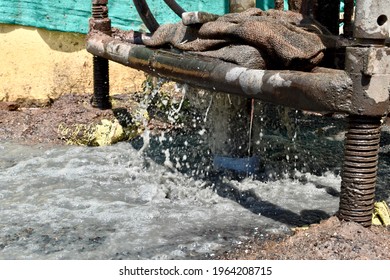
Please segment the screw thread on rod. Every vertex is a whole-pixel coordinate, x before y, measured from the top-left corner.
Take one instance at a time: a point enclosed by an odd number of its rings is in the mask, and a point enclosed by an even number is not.
[[[92,106],[96,107],[100,109],[111,109],[111,104],[109,100],[109,69],[108,60],[97,56],[93,56],[93,67],[94,89],[94,95],[92,101]]]
[[[372,214],[374,206],[375,190],[377,171],[379,149],[381,117],[355,116],[350,116],[348,131],[346,135],[344,151],[344,162],[342,174],[341,192],[340,199],[339,218],[343,220],[352,221],[359,223],[366,227],[371,226]]]
[[[94,95],[92,99],[92,106],[96,107],[100,109],[111,109],[111,104],[109,98],[109,63],[107,59],[97,56],[93,56],[93,67],[94,89]],[[92,18],[90,22],[90,26],[94,29],[102,32],[107,34],[111,34],[111,22],[108,16],[108,9],[107,5],[108,1],[102,0],[94,0],[92,4]]]
[[[108,11],[106,7],[107,6],[99,5],[93,5],[92,8],[92,17],[96,19],[103,18],[107,18],[108,16]]]
[[[92,1],[92,18],[95,19],[99,20],[100,19],[107,19],[108,17],[108,6],[107,8],[108,1],[106,0],[94,0],[96,1]]]

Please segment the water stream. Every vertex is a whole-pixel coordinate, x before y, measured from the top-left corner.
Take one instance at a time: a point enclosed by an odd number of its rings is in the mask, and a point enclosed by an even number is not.
[[[273,156],[277,152],[269,147],[264,153],[265,164],[259,174],[246,178],[212,170],[210,155],[202,140],[200,133],[189,131],[166,134],[149,135],[147,148],[142,138],[105,147],[54,146],[44,145],[27,146],[13,143],[0,143],[0,259],[201,259],[211,257],[255,236],[260,237],[270,234],[289,233],[291,227],[304,225],[333,215],[338,210],[340,178],[338,174],[339,166],[317,171],[307,170],[312,164],[303,165],[296,161],[308,161],[301,155],[309,155],[313,152],[302,152],[294,158],[295,177],[281,174],[277,166],[282,160],[271,157],[266,158],[265,153]],[[378,181],[378,197],[390,201],[389,179],[390,167],[388,151],[383,151]],[[328,158],[335,158],[335,151],[342,152],[342,142],[324,138],[333,150],[328,150]],[[284,137],[269,135],[262,138],[263,144],[270,141],[277,150]],[[299,134],[293,145],[298,147],[305,146],[309,149],[312,142],[309,131],[301,144]],[[319,165],[325,165],[323,160],[315,159]],[[276,173],[280,176],[270,176]]]

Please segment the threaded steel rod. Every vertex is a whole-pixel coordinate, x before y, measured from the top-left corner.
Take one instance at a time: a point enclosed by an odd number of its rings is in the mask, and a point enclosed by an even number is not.
[[[94,94],[92,100],[92,106],[96,107],[100,109],[107,109],[111,108],[109,97],[109,61],[105,58],[97,56],[93,56],[93,74]],[[91,29],[100,31],[108,35],[112,34],[111,33],[111,22],[108,16],[108,6],[107,8],[108,1],[100,0],[94,0],[92,3],[92,17],[90,21],[90,25]]]
[[[346,135],[344,150],[344,162],[342,174],[341,193],[340,197],[339,218],[343,220],[356,222],[361,224],[366,227],[371,226],[372,214],[374,206],[375,190],[377,175],[378,158],[380,137],[380,125],[381,127],[380,117],[356,116],[350,116],[348,131]]]
[[[93,56],[93,66],[94,88],[94,95],[92,101],[92,106],[96,107],[100,109],[111,109],[111,104],[109,98],[109,62],[107,59],[96,56]]]

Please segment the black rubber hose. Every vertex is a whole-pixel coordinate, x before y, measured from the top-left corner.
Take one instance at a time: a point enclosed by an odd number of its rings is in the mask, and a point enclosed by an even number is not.
[[[165,3],[180,17],[182,16],[182,14],[186,12],[175,0],[164,0]]]
[[[149,30],[149,31],[153,33],[154,32],[158,29],[159,25],[149,8],[145,0],[133,0],[133,2],[137,10],[137,11],[143,22]]]

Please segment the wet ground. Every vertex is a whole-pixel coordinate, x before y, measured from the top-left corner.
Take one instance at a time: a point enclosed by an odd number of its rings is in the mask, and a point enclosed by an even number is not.
[[[162,195],[184,211],[191,205],[200,206],[194,213],[193,221],[189,218],[187,228],[191,230],[190,224],[196,224],[196,214],[200,220],[212,216],[210,212],[223,211],[222,207],[232,207],[254,225],[240,224],[241,219],[231,216],[217,229],[212,227],[208,234],[195,226],[192,231],[201,236],[208,236],[207,242],[189,240],[173,232],[165,238],[179,249],[166,251],[157,249],[149,254],[139,246],[133,246],[119,227],[131,224],[113,225],[126,213],[121,211],[129,205],[110,203],[111,211],[117,211],[118,216],[105,216],[104,207],[96,204],[97,219],[101,225],[111,225],[99,227],[83,236],[81,232],[89,227],[90,223],[80,224],[69,217],[69,227],[54,228],[49,226],[43,231],[28,225],[28,216],[25,227],[17,223],[20,217],[14,216],[11,207],[2,221],[0,252],[6,258],[22,258],[14,251],[30,248],[32,253],[29,258],[44,258],[45,250],[51,254],[49,258],[99,258],[99,256],[86,254],[101,246],[108,246],[113,250],[100,258],[136,258],[138,252],[131,252],[130,248],[139,248],[139,258],[214,258],[241,259],[390,259],[390,232],[387,228],[379,226],[364,228],[354,223],[340,222],[334,215],[337,208],[340,180],[339,175],[340,142],[334,141],[327,147],[329,155],[319,163],[327,168],[318,168],[313,173],[302,173],[295,178],[278,178],[273,182],[280,187],[273,192],[269,190],[270,183],[265,182],[264,173],[255,178],[243,179],[227,174],[196,172],[207,165],[207,160],[196,159],[196,153],[191,156],[198,162],[197,166],[179,165],[173,160],[181,151],[169,150],[171,154],[157,152],[153,149],[147,149],[145,154],[149,160],[139,164],[155,165],[161,174],[161,180],[174,182],[170,190],[165,189],[160,193],[158,184],[152,184],[147,193],[130,192],[127,203],[135,203],[140,198],[147,198],[142,202],[147,204],[150,194]],[[67,140],[59,131],[59,125],[87,124],[98,123],[102,119],[114,119],[119,116],[110,110],[101,111],[90,106],[90,96],[64,96],[45,107],[30,106],[14,103],[0,103],[0,138],[3,149],[14,145],[41,146],[47,153],[62,154],[56,149],[70,149],[63,146]],[[10,159],[0,161],[3,174],[0,186],[3,195],[11,195],[12,187],[20,189],[21,195],[25,192],[34,197],[38,196],[20,181],[11,182],[10,168],[21,172],[30,170],[31,166],[20,161]],[[388,148],[389,132],[383,132],[377,198],[389,202],[389,186],[390,162]],[[87,219],[88,213],[95,206],[88,196],[76,203],[65,196],[62,201],[55,202],[58,212],[50,213],[50,209],[35,209],[48,218],[48,225],[66,212],[78,207],[84,209],[83,219]],[[173,133],[179,128],[153,117],[148,126],[157,135],[149,140],[151,145],[162,138],[160,132]],[[155,203],[154,208],[149,209],[150,230],[145,229],[144,234],[152,234],[153,219],[158,220],[168,213],[166,206]],[[314,204],[326,198],[323,211],[310,204],[304,206],[308,211],[299,212],[301,192],[307,192]],[[132,110],[135,103],[126,96],[118,96],[115,101],[116,108]],[[121,161],[129,175],[129,163],[118,155],[111,158],[120,170]],[[84,164],[72,154],[69,167],[75,172]],[[114,174],[100,190],[103,197],[109,185],[123,175]],[[135,151],[142,149],[144,141],[139,137],[130,142]],[[189,184],[193,199],[176,187],[181,184]],[[187,179],[179,179],[168,174],[177,170]],[[65,246],[73,246],[77,254],[61,251]],[[87,176],[84,183],[88,189],[88,182],[96,183],[98,179]],[[324,124],[320,122],[317,132],[326,133]],[[170,222],[188,216],[169,216]],[[112,146],[112,154],[126,148]],[[270,149],[268,159],[273,160],[276,152]],[[24,198],[13,193],[15,201],[22,202]],[[120,233],[113,237],[106,233],[115,230]],[[41,177],[44,172],[44,167],[35,172]],[[259,215],[273,222],[263,223]],[[72,237],[67,233],[76,231],[80,234]],[[125,195],[120,190],[111,196]],[[307,229],[298,228],[307,224],[313,224]],[[278,200],[281,196],[289,196],[282,202]],[[121,250],[121,243],[130,245]],[[296,192],[287,191],[295,186]],[[37,186],[41,180],[34,178]],[[57,181],[58,192],[62,188]],[[110,244],[105,238],[113,238]],[[264,200],[264,191],[269,193]],[[151,240],[159,236],[150,235]],[[88,190],[81,190],[87,196]],[[55,196],[47,198],[56,200]],[[118,247],[113,249],[111,243]],[[274,167],[279,164],[277,159]],[[69,175],[61,174],[62,178]],[[295,231],[290,229],[298,227]]]

